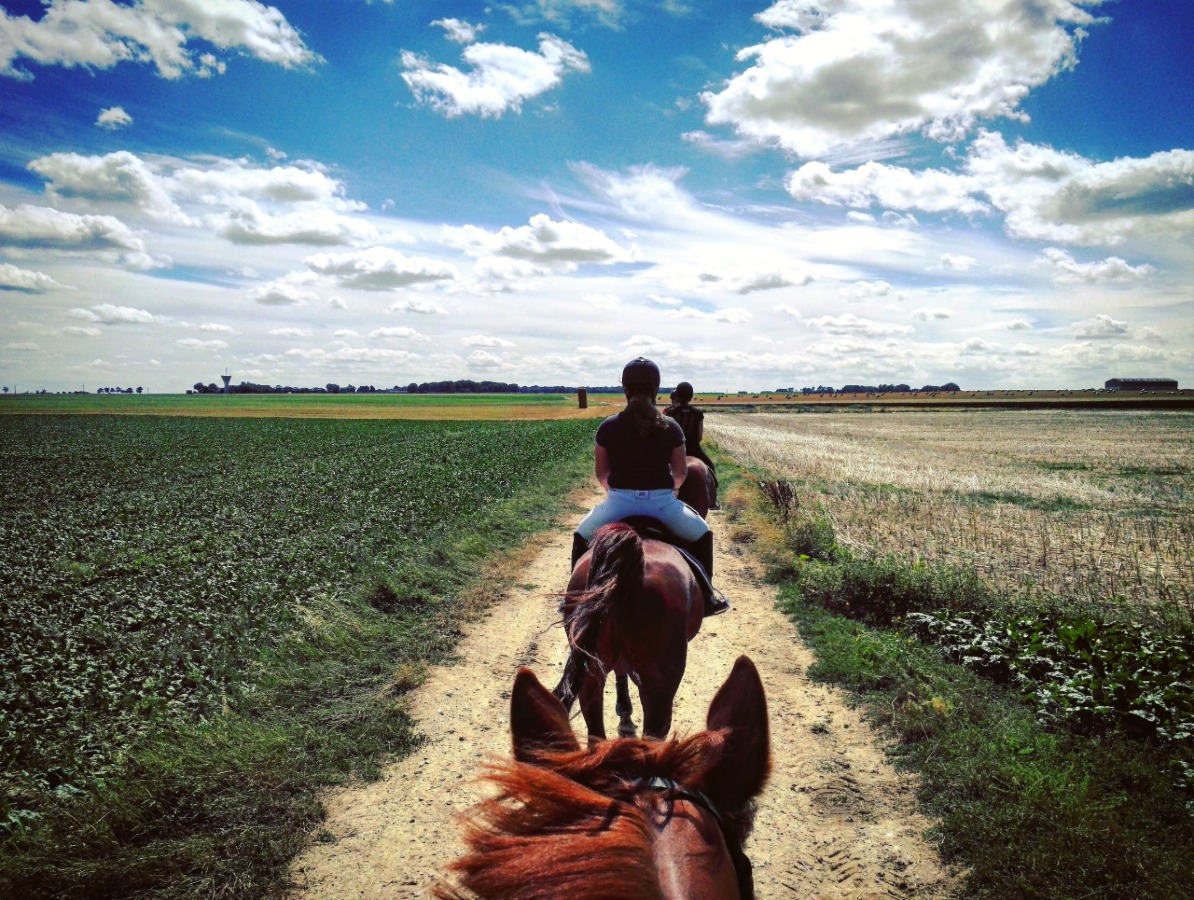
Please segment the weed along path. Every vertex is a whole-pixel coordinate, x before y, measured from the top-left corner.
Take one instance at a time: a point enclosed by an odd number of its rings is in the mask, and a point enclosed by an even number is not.
[[[870,726],[830,688],[809,682],[804,673],[812,660],[789,621],[774,608],[774,590],[764,583],[748,549],[730,542],[721,512],[709,515],[717,537],[717,581],[736,607],[729,614],[707,621],[691,646],[686,674],[677,697],[673,729],[685,735],[702,729],[708,704],[740,653],[753,658],[765,684],[771,721],[773,772],[745,851],[753,863],[758,898],[946,897],[954,881],[923,836],[930,824],[914,810],[915,781],[889,766]],[[443,867],[461,852],[455,816],[482,797],[485,789],[474,780],[487,758],[509,756],[508,697],[516,668],[529,664],[550,688],[559,679],[567,646],[550,593],[563,588],[568,570],[571,527],[579,513],[543,537],[515,585],[485,617],[469,625],[456,665],[436,669],[408,698],[410,710],[428,741],[417,753],[388,767],[379,781],[339,790],[325,798],[328,817],[316,841],[293,865],[294,899],[428,897]],[[615,734],[611,678],[607,688],[607,730]],[[574,721],[583,742],[583,723],[578,714]],[[636,698],[636,724],[642,726]]]

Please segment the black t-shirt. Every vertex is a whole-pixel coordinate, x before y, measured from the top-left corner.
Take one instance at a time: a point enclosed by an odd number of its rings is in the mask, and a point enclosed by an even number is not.
[[[676,420],[680,425],[684,433],[686,443],[690,449],[698,448],[701,442],[698,436],[701,423],[704,417],[703,411],[688,404],[674,404],[667,407],[664,411],[664,415]]]
[[[684,433],[678,423],[670,419],[663,419],[667,428],[652,428],[645,439],[639,436],[637,422],[623,411],[604,420],[597,432],[596,443],[607,450],[611,467],[609,482],[611,488],[639,490],[672,489],[674,484],[670,469],[670,461],[674,449],[684,445]]]

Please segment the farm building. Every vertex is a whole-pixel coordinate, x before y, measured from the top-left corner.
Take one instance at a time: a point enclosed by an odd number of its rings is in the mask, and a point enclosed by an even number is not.
[[[1178,383],[1175,379],[1159,378],[1113,378],[1105,382],[1105,389],[1110,390],[1178,390]]]

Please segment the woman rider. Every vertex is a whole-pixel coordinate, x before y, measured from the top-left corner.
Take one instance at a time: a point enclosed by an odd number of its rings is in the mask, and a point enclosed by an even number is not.
[[[671,395],[672,404],[664,409],[663,414],[679,423],[684,433],[687,455],[696,457],[705,463],[712,477],[712,502],[709,508],[717,508],[716,496],[718,483],[714,464],[701,445],[703,437],[703,425],[704,413],[690,404],[694,394],[693,386],[689,382],[681,381]]]
[[[689,545],[689,549],[712,579],[713,535],[705,520],[675,495],[688,473],[683,429],[675,420],[661,416],[654,403],[662,379],[657,364],[640,356],[624,367],[621,380],[627,402],[624,410],[606,419],[597,430],[595,452],[595,475],[608,494],[577,526],[573,548],[573,568],[597,530],[604,525],[636,515],[649,516],[661,522],[672,534]],[[729,609],[728,602],[711,592],[705,615],[714,615]]]

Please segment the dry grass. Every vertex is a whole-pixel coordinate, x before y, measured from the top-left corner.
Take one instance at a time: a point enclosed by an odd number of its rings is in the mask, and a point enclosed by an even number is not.
[[[839,543],[856,552],[972,566],[997,587],[1014,590],[1037,586],[1056,593],[1097,601],[1117,597],[1136,602],[1173,604],[1190,611],[1194,596],[1194,413],[1058,410],[961,410],[925,412],[709,415],[707,434],[741,464],[797,483],[797,502],[807,511],[828,519]]]

